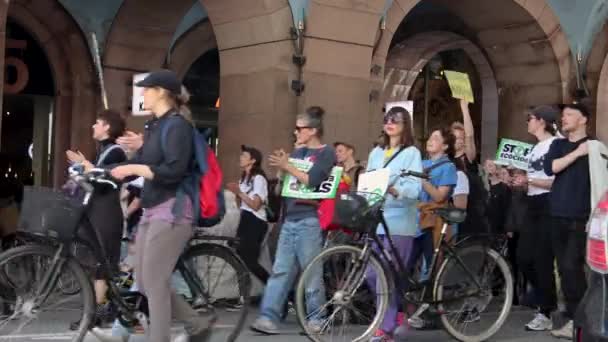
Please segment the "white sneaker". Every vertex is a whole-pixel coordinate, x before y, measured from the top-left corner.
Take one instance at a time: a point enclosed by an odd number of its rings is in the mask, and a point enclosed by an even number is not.
[[[537,313],[532,321],[525,325],[526,330],[531,331],[546,331],[551,330],[553,329],[553,325],[552,320],[543,314],[541,313]]]
[[[557,338],[569,339],[572,340],[573,338],[573,322],[574,321],[570,320],[561,328],[557,330],[553,330],[551,331],[551,335]]]

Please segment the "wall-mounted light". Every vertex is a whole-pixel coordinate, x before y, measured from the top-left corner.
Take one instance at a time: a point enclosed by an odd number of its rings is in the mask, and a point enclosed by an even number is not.
[[[292,80],[291,84],[291,88],[297,96],[300,96],[303,91],[304,91],[305,87],[304,82],[300,80]]]

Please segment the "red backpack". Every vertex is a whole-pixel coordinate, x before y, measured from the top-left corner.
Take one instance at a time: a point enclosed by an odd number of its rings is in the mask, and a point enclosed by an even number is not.
[[[210,227],[219,223],[223,218],[225,214],[225,202],[223,189],[222,187],[223,175],[215,154],[207,142],[206,137],[193,127],[193,160],[190,174],[180,185],[178,196],[182,193],[190,197],[193,205],[193,210],[194,224],[199,227]],[[173,114],[173,117],[168,120],[163,126],[161,132],[161,146],[164,154],[164,148],[167,134],[170,123],[177,119],[186,120],[178,114]]]

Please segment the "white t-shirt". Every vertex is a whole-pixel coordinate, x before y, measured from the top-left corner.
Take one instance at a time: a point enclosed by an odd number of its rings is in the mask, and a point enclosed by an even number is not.
[[[554,179],[554,176],[549,176],[545,173],[544,168],[544,164],[545,156],[554,140],[558,138],[552,137],[540,142],[535,145],[530,153],[530,155],[527,173],[528,179],[532,178],[536,179],[547,180]],[[528,188],[528,196],[534,196],[550,192],[550,190],[545,189],[535,186],[530,185]]]
[[[464,172],[462,171],[457,171],[457,183],[453,191],[453,195],[451,196],[462,195],[468,195],[470,190],[469,189],[469,182],[468,178]]]
[[[259,196],[263,203],[259,210],[257,212],[250,207],[243,201],[241,201],[241,209],[248,211],[254,214],[254,215],[262,220],[267,221],[265,207],[268,195],[268,190],[267,181],[264,177],[260,175],[256,175],[250,182],[239,182],[239,189],[253,200],[255,195]]]

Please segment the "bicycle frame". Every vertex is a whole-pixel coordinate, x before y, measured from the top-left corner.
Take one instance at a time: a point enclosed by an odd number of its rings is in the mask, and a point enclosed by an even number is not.
[[[383,260],[383,267],[388,269],[389,273],[393,279],[393,284],[400,292],[402,297],[407,301],[417,305],[422,304],[436,305],[444,302],[453,301],[468,297],[473,295],[478,292],[468,294],[439,301],[424,301],[425,294],[429,290],[429,286],[434,285],[433,281],[421,283],[413,278],[411,274],[403,263],[393,242],[388,225],[385,221],[382,208],[378,212],[380,223],[385,233],[385,238],[388,243],[388,251],[375,231],[368,234],[370,239],[377,245]],[[458,255],[455,248],[449,245],[444,239],[447,233],[448,223],[444,223],[439,238],[439,242],[434,248],[432,261],[429,269],[431,280],[435,274],[440,257],[441,252],[456,261],[474,282],[477,288],[477,291],[481,291],[481,285],[474,275]],[[422,284],[422,291],[420,297],[417,301],[412,301],[407,296],[411,288],[418,289]],[[366,254],[370,254],[371,248],[368,238],[364,244],[364,258],[370,258]],[[403,278],[408,282],[404,287],[402,282]]]

